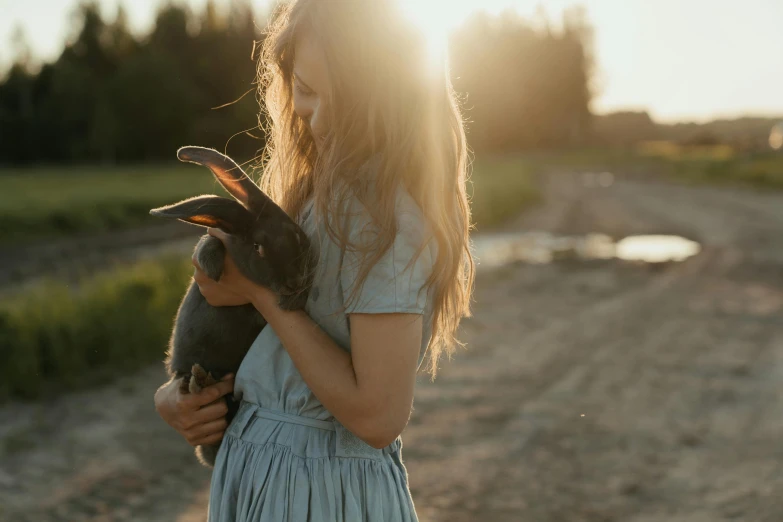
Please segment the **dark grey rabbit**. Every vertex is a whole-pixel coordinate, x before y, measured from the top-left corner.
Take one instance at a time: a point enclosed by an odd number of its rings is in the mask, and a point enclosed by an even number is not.
[[[221,240],[205,234],[197,244],[194,255],[207,276],[217,282],[222,274],[226,249],[241,272],[249,279],[279,294],[279,307],[290,310],[304,308],[312,282],[314,262],[308,237],[295,222],[258,187],[233,160],[215,150],[201,147],[183,147],[177,151],[178,160],[207,166],[223,186],[237,201],[213,195],[194,197],[172,205],[151,210],[152,215],[173,218],[205,227],[219,228],[229,235],[225,248]],[[206,302],[196,283],[192,282],[177,312],[165,362],[167,371],[172,378],[182,378],[180,389],[183,393],[195,393],[204,387],[217,382],[227,373],[235,373],[252,343],[267,323],[252,305],[213,307]],[[195,454],[202,464],[212,468],[220,444],[198,446]],[[229,394],[227,422],[233,418],[238,408],[238,402]]]

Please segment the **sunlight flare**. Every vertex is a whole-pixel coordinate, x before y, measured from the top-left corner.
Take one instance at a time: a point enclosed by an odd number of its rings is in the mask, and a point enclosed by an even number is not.
[[[469,14],[474,3],[460,0],[398,0],[405,15],[418,26],[427,40],[427,46],[430,60],[434,65],[442,63],[447,51],[449,32],[459,25]]]

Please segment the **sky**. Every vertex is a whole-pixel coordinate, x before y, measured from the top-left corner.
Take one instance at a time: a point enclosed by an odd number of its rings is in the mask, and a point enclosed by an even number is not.
[[[783,115],[783,0],[404,0],[409,3],[423,25],[434,31],[456,24],[478,8],[497,13],[509,7],[531,17],[540,4],[555,22],[563,9],[576,3],[584,6],[595,31],[594,52],[597,66],[593,110],[599,114],[619,110],[646,110],[659,122],[697,121],[746,115]],[[45,60],[57,57],[73,24],[70,14],[79,0],[0,0],[0,62],[5,66],[14,55],[11,37],[16,27],[21,26],[35,56]],[[140,32],[149,27],[160,0],[124,0],[132,28]],[[108,18],[114,17],[118,0],[98,0]],[[201,10],[206,0],[181,0]],[[262,8],[267,0],[253,0]]]

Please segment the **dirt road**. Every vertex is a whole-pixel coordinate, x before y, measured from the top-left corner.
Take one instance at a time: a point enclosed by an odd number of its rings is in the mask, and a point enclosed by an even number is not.
[[[204,229],[179,222],[170,222],[157,225],[118,231],[112,231],[95,234],[84,234],[22,244],[0,245],[0,298],[4,294],[12,294],[36,284],[43,275],[76,284],[86,275],[119,263],[131,263],[169,253],[177,254],[191,251]]]
[[[407,434],[407,458],[416,500],[427,520],[620,521],[783,521],[783,323],[779,320],[783,297],[783,197],[703,188],[685,188],[638,182],[618,183],[607,189],[586,189],[575,176],[553,181],[549,205],[511,226],[533,226],[563,233],[603,232],[618,236],[651,233],[679,233],[703,243],[703,253],[681,264],[655,268],[608,261],[509,267],[481,278],[476,292],[476,317],[465,325],[469,349],[444,368],[442,380],[419,389],[413,423]]]
[[[613,260],[567,261],[536,265],[514,264],[478,275],[473,318],[465,322],[463,338],[469,346],[443,365],[437,382],[421,377],[403,451],[417,508],[423,521],[650,522],[783,521],[783,321],[783,196],[725,189],[688,188],[641,181],[619,181],[608,187],[585,186],[583,175],[559,174],[547,178],[547,203],[508,225],[508,230],[545,230],[560,234],[605,233],[617,237],[635,234],[674,233],[702,242],[702,253],[682,263],[650,266]],[[66,397],[52,405],[0,407],[0,433],[6,448],[0,459],[0,521],[129,520],[203,522],[209,474],[197,465],[189,447],[155,415],[152,392],[163,380],[162,368],[154,367],[106,389]]]

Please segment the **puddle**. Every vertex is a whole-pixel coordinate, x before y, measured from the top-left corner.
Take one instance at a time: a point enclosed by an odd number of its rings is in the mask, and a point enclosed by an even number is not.
[[[650,263],[671,261],[680,262],[699,253],[701,249],[699,243],[677,236],[652,235],[648,236],[630,236],[619,241],[616,245],[616,257],[625,260],[636,260]]]
[[[679,262],[699,253],[702,247],[696,242],[677,236],[658,235],[630,236],[616,242],[611,237],[601,234],[589,234],[585,236],[555,236],[547,233],[529,232],[485,235],[473,238],[473,250],[479,269],[491,268],[518,261],[535,264],[548,263],[561,259],[617,259],[655,263],[672,261]]]

